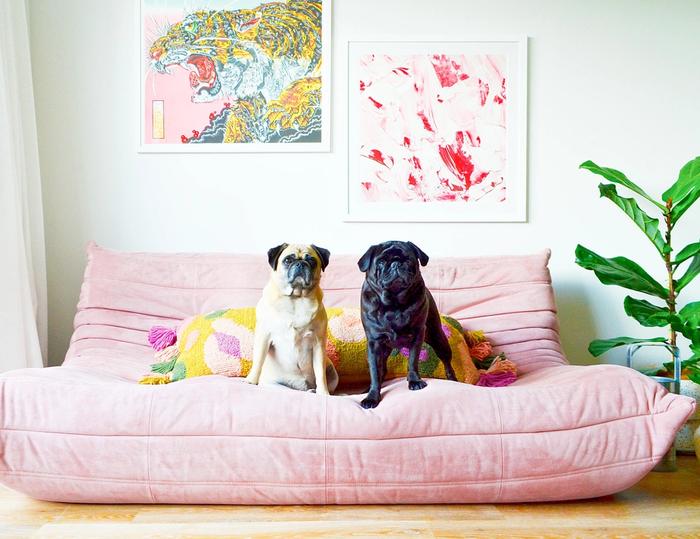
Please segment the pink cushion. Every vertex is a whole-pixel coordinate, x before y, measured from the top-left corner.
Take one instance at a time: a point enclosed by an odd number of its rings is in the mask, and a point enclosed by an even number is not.
[[[279,388],[249,386],[241,380],[217,376],[193,378],[165,386],[138,386],[131,380],[102,372],[69,366],[11,372],[0,377],[2,412],[0,480],[9,486],[40,499],[79,502],[290,504],[377,503],[504,502],[569,499],[605,495],[627,488],[646,474],[668,447],[675,432],[694,408],[691,399],[671,395],[649,379],[621,366],[549,367],[527,374],[509,388],[491,389],[433,379],[421,392],[409,392],[404,381],[396,380],[385,385],[384,399],[377,409],[365,412],[359,405],[360,396],[323,396]]]
[[[566,365],[559,346],[545,253],[529,257],[436,261],[425,274],[442,310],[475,327],[482,327],[520,365],[524,374],[512,387],[492,389],[432,379],[423,391],[410,392],[400,379],[386,383],[382,405],[371,411],[359,407],[360,395],[327,397],[280,388],[249,386],[239,379],[216,376],[194,378],[163,386],[141,386],[134,383],[152,359],[144,337],[150,325],[221,307],[254,304],[267,272],[256,256],[118,254],[92,246],[71,348],[63,367],[19,370],[0,375],[0,482],[30,495],[47,500],[82,502],[281,504],[499,502],[572,499],[610,494],[630,486],[646,474],[670,446],[676,431],[694,410],[693,400],[667,393],[661,386],[632,370],[615,366],[576,367]],[[355,302],[361,278],[352,257],[335,257],[324,280],[330,306]]]

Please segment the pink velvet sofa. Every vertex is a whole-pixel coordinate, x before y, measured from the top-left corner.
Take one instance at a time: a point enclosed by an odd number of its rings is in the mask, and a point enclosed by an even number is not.
[[[0,482],[39,499],[74,502],[253,504],[309,504],[511,502],[576,499],[606,495],[627,488],[643,477],[668,449],[677,430],[694,410],[693,400],[671,394],[641,374],[620,366],[605,365],[585,367],[568,365],[560,347],[555,303],[547,265],[549,252],[529,256],[433,259],[423,272],[441,312],[457,317],[466,327],[484,329],[495,344],[519,365],[520,380],[508,388],[485,388],[432,379],[425,390],[410,393],[402,379],[386,383],[380,407],[366,411],[359,406],[360,396],[324,396],[279,388],[250,386],[239,379],[214,376],[189,379],[164,386],[143,386],[136,383],[153,359],[145,337],[152,324],[172,325],[192,313],[255,304],[269,273],[264,255],[116,253],[91,244],[69,352],[62,367],[20,370],[0,375]],[[354,256],[332,256],[323,284],[327,306],[357,305],[362,278]]]

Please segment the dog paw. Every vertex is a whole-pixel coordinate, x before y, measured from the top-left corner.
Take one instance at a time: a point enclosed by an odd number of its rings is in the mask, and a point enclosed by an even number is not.
[[[379,397],[369,396],[369,394],[366,398],[361,401],[361,406],[365,409],[369,409],[377,407],[379,403]]]
[[[446,373],[446,378],[449,380],[453,381],[457,381],[457,378],[455,372],[452,370],[450,370],[450,371]]]
[[[414,390],[420,390],[426,387],[427,383],[425,381],[421,380],[416,380],[418,381],[409,381],[408,384],[409,389],[413,391]]]
[[[258,380],[249,375],[244,378],[244,380],[245,382],[252,385],[256,385],[258,384]]]

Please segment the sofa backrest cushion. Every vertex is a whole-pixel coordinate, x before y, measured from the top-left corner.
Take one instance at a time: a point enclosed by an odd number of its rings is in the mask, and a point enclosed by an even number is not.
[[[75,329],[66,361],[81,356],[81,364],[89,363],[90,353],[103,359],[113,350],[121,357],[132,352],[135,357],[140,357],[146,371],[150,360],[146,337],[149,327],[159,324],[176,327],[181,320],[195,314],[226,308],[255,306],[269,277],[270,269],[265,255],[127,253],[104,249],[91,242],[86,250],[88,260],[74,324]],[[548,268],[549,250],[534,255],[432,259],[422,270],[425,281],[435,298],[439,311],[458,320],[468,329],[483,329],[496,348],[517,363],[521,374],[547,365],[566,364],[560,345],[554,297]],[[325,306],[359,306],[359,295],[364,276],[357,267],[358,255],[331,255],[331,261],[322,278]]]

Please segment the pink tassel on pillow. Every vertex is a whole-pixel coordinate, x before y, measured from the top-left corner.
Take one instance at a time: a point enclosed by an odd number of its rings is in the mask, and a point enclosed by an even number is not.
[[[148,341],[154,350],[160,351],[174,344],[177,340],[177,335],[175,331],[170,328],[162,326],[154,326],[149,330],[148,337]]]
[[[479,370],[480,377],[476,384],[477,386],[488,387],[502,387],[510,385],[517,380],[517,366],[502,354],[498,354],[494,359],[490,367],[486,370]]]
[[[507,372],[490,372],[482,373],[476,385],[484,387],[504,387],[509,385],[516,381],[517,377],[516,373],[505,371]]]

